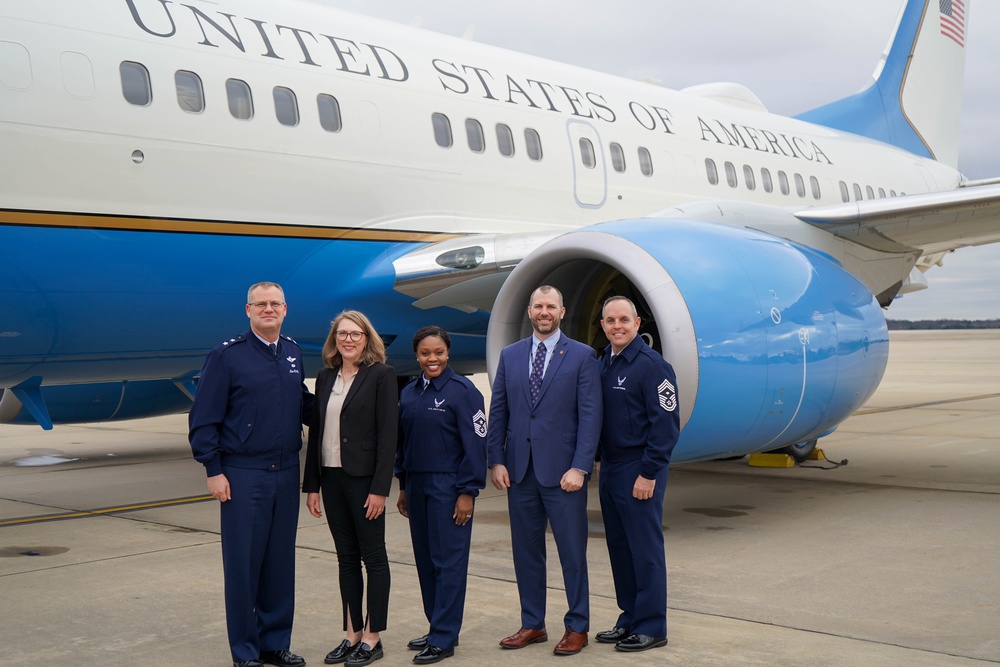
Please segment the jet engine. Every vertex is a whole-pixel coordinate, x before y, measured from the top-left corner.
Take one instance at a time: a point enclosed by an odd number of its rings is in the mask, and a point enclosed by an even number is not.
[[[538,285],[551,284],[562,292],[567,312],[563,332],[600,350],[608,344],[600,325],[602,301],[615,294],[634,300],[641,318],[640,335],[672,364],[677,375],[682,433],[672,460],[679,462],[719,458],[798,445],[828,434],[868,399],[880,382],[888,359],[888,333],[884,315],[873,294],[833,257],[775,236],[745,228],[700,221],[650,218],[603,223],[558,236],[540,246],[519,263],[504,283],[492,310],[487,339],[487,367],[495,370],[502,347],[531,333],[526,313],[531,293]]]

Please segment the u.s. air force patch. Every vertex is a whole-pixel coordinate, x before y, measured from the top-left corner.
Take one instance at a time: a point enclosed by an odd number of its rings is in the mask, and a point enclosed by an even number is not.
[[[671,412],[675,410],[677,406],[677,400],[675,388],[667,379],[664,379],[657,389],[660,406],[666,411]]]
[[[487,431],[487,424],[486,417],[482,410],[480,410],[473,416],[472,421],[476,435],[481,438],[486,437]]]

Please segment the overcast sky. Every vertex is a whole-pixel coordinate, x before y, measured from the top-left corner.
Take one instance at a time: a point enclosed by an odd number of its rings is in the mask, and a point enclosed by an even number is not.
[[[772,112],[792,115],[852,94],[868,84],[881,51],[886,47],[900,6],[899,0],[648,0],[374,0],[315,0],[320,3],[408,24],[416,20],[422,28],[461,37],[472,25],[474,40],[635,79],[654,79],[670,89],[717,81],[735,81],[751,88]],[[1000,38],[1000,1],[972,0],[969,17],[960,169],[972,179],[1000,176]],[[1000,319],[1000,243],[989,246],[959,250],[926,275],[932,288],[898,299],[887,314],[892,319]]]

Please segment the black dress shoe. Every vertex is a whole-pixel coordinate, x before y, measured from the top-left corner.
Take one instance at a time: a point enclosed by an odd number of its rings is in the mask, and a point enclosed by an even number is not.
[[[636,652],[664,646],[668,643],[667,637],[653,637],[641,634],[632,634],[615,644],[615,649],[620,651],[631,652]]]
[[[360,667],[371,663],[384,657],[382,643],[380,640],[374,647],[370,647],[367,643],[361,643],[355,650],[345,663],[348,667]]]
[[[407,644],[407,648],[411,650],[421,650],[426,647],[429,635],[424,635],[424,636],[411,640]],[[459,646],[459,641],[457,638],[454,643],[454,646]]]
[[[266,664],[275,665],[279,667],[305,667],[306,662],[302,657],[295,654],[288,650],[280,650],[276,651],[262,651],[260,655],[260,661]]]
[[[432,645],[426,645],[424,649],[413,658],[413,662],[420,665],[432,664],[454,655],[454,649],[442,649]]]
[[[625,629],[617,626],[613,628],[613,629],[596,633],[595,638],[598,642],[605,643],[616,643],[628,636],[629,632]]]
[[[325,664],[338,664],[346,661],[360,645],[360,641],[356,644],[351,645],[349,641],[344,639],[338,647],[328,653],[324,660]]]
[[[238,661],[233,661],[233,667],[263,667],[263,663],[258,659],[253,659],[249,660],[236,662]]]

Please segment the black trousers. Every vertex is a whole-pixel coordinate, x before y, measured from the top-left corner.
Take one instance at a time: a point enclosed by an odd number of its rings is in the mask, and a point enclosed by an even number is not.
[[[366,626],[361,611],[365,588],[362,572],[362,562],[367,573],[368,587],[366,620],[372,633],[386,630],[390,584],[390,574],[385,543],[385,513],[372,520],[367,519],[364,505],[369,494],[372,477],[351,477],[341,468],[322,467],[321,472],[321,489],[324,508],[338,557],[340,590],[344,609],[344,629],[347,630],[347,614],[350,613],[352,630],[361,631]]]

